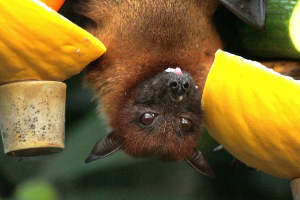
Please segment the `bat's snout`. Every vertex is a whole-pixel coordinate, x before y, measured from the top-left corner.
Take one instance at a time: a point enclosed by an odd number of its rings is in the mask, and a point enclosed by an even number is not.
[[[174,102],[178,102],[182,101],[190,89],[190,88],[192,84],[192,79],[190,79],[188,75],[186,76],[174,76],[170,77],[169,82],[168,80],[168,85],[171,96],[171,100]]]

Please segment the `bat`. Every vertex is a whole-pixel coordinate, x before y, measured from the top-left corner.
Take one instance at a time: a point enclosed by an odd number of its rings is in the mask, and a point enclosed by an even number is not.
[[[201,99],[206,78],[214,59],[214,55],[217,50],[223,48],[223,44],[213,22],[212,17],[220,3],[215,0],[84,0],[78,3],[80,9],[76,9],[85,17],[85,28],[100,40],[107,48],[107,52],[98,59],[90,64],[86,69],[85,79],[94,91],[94,97],[99,103],[101,112],[107,119],[108,124],[112,131],[97,142],[87,159],[86,163],[108,156],[121,149],[130,156],[155,158],[163,161],[172,162],[184,160],[198,171],[210,177],[214,177],[213,171],[203,153],[196,147],[201,135],[200,126],[202,122]],[[245,2],[252,8],[257,4],[248,4],[248,0],[238,2]],[[234,3],[233,9],[239,9],[238,5]],[[250,11],[250,17],[244,17],[253,21]],[[226,2],[237,2],[233,0]]]

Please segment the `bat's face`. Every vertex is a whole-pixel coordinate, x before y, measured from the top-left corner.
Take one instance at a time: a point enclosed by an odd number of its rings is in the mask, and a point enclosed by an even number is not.
[[[197,144],[200,132],[199,127],[201,123],[201,98],[198,89],[189,73],[183,72],[175,73],[165,71],[140,84],[133,89],[127,102],[124,102],[124,107],[119,113],[120,119],[119,124],[113,132],[123,140],[123,150],[127,153],[135,157],[154,157],[166,161],[176,161],[184,159],[191,155]]]
[[[183,72],[178,68],[172,72],[168,72],[164,71],[149,79],[136,85],[129,92],[122,94],[126,96],[122,101],[116,99],[116,101],[122,103],[115,115],[111,120],[112,122],[113,131],[98,141],[86,161],[89,162],[108,156],[121,148],[128,154],[135,157],[150,157],[159,159],[165,161],[177,161],[185,159],[188,163],[198,171],[211,177],[215,176],[202,152],[196,147],[200,134],[201,114],[201,97],[198,87],[194,82],[190,74]]]

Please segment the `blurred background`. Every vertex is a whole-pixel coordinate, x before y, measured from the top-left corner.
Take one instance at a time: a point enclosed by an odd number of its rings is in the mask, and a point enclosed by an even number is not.
[[[166,163],[152,159],[140,159],[132,158],[119,151],[109,157],[87,164],[83,163],[95,144],[101,137],[108,133],[104,120],[99,118],[95,109],[97,105],[92,101],[91,90],[82,87],[83,74],[79,74],[66,81],[67,87],[66,130],[66,149],[60,153],[41,157],[23,158],[11,158],[4,155],[1,141],[0,166],[0,199],[30,199],[51,200],[68,199],[73,200],[88,199],[196,199],[245,200],[249,199],[264,200],[275,200],[292,199],[288,180],[279,179],[261,172],[249,169],[245,165],[233,166],[231,164],[233,157],[224,150],[217,152],[212,151],[218,145],[204,130],[203,137],[198,146],[206,155],[216,175],[214,180],[199,173],[183,161],[175,163]]]
[[[147,200],[154,199],[159,200],[164,199],[227,200],[287,200],[292,199],[289,183],[290,181],[277,178],[258,171],[249,169],[245,165],[231,166],[233,157],[224,150],[213,153],[213,149],[218,145],[203,128],[203,137],[198,146],[205,154],[215,172],[216,178],[212,179],[197,172],[184,161],[175,163],[166,163],[152,159],[140,159],[132,158],[119,151],[109,157],[86,164],[85,160],[98,140],[109,132],[105,124],[105,120],[99,118],[96,109],[96,104],[92,100],[91,90],[82,87],[83,73],[64,81],[67,85],[66,122],[66,149],[60,153],[46,156],[19,159],[5,156],[3,151],[2,142],[0,142],[0,200],[18,199],[41,200],[57,200],[64,199],[68,200],[103,199],[128,199],[132,200],[139,199]],[[218,30],[227,45],[226,50],[244,56],[243,51],[236,35],[234,26],[236,18],[229,12],[215,16],[219,23]]]

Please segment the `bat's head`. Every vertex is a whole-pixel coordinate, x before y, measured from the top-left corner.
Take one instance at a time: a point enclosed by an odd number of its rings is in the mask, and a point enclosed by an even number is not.
[[[117,119],[113,119],[113,132],[102,139],[98,142],[87,160],[89,162],[106,156],[121,148],[128,154],[135,157],[150,157],[157,158],[164,161],[177,161],[185,159],[190,164],[199,171],[213,177],[213,173],[201,151],[196,148],[198,140],[200,136],[201,112],[201,95],[190,74],[185,72],[178,68],[175,69],[169,69],[135,86],[130,93],[125,94],[127,97],[117,115]]]
[[[130,100],[124,105],[124,109],[120,114],[121,118],[119,126],[114,133],[123,139],[123,150],[130,155],[137,157],[154,157],[166,161],[176,161],[181,160],[191,155],[198,141],[200,132],[199,127],[201,123],[201,99],[197,87],[193,81],[192,77],[187,73],[183,72],[179,69],[177,73],[165,71],[146,81],[137,86],[132,92]]]

